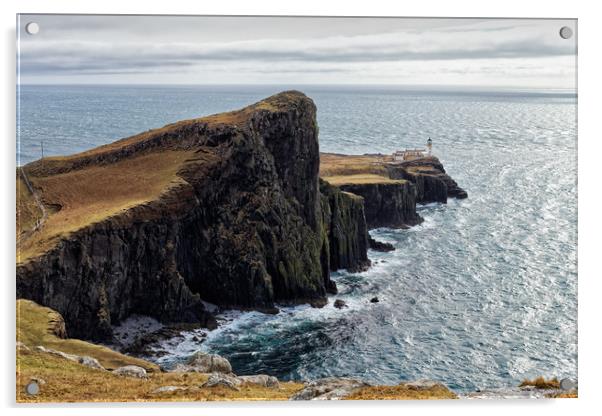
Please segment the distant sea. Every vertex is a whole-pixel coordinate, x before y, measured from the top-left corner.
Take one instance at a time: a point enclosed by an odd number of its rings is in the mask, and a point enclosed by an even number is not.
[[[393,243],[397,249],[390,253],[369,252],[374,267],[363,273],[338,272],[333,275],[348,309],[298,307],[284,308],[277,316],[252,312],[225,312],[225,323],[200,345],[189,336],[159,361],[172,364],[198,348],[227,356],[237,374],[268,373],[283,379],[307,379],[332,375],[357,377],[373,382],[393,384],[403,380],[426,378],[442,381],[458,391],[516,385],[524,378],[542,375],[577,378],[577,143],[575,94],[558,91],[471,91],[406,89],[399,87],[297,86],[317,103],[321,151],[353,154],[391,152],[405,147],[422,147],[429,136],[433,141],[433,153],[440,158],[449,174],[468,192],[469,199],[418,207],[426,222],[408,230],[381,229],[370,232],[375,238]],[[236,109],[290,87],[267,86],[24,86],[19,87],[17,164],[25,164],[40,157],[42,142],[45,156],[71,154],[179,120]],[[369,303],[371,297],[378,296],[380,303]]]

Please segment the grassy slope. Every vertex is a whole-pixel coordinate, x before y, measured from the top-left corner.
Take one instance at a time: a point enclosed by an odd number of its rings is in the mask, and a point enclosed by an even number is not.
[[[356,184],[404,183],[406,181],[402,179],[396,180],[390,178],[384,163],[390,161],[390,157],[386,156],[346,155],[323,153],[320,156],[320,177],[333,185]]]
[[[63,339],[58,337],[53,333],[53,329],[62,322],[62,317],[52,309],[41,306],[32,301],[20,299],[17,302],[17,332],[16,330],[17,340],[23,343],[30,348],[40,345],[49,348],[72,354],[90,356],[96,358],[106,369],[112,369],[126,365],[136,365],[144,367],[148,371],[159,371],[158,366],[152,363],[118,353],[106,347],[75,339]]]
[[[49,212],[48,218],[39,230],[20,244],[16,261],[21,262],[41,253],[51,247],[62,237],[72,232],[138,205],[154,200],[171,185],[178,183],[179,179],[176,174],[185,161],[193,155],[191,151],[164,151],[146,154],[107,165],[91,166],[55,175],[37,177],[31,175],[29,179]],[[18,211],[23,212],[23,217],[19,229],[31,226],[35,213],[40,210],[35,204],[27,189],[21,186],[17,199]]]
[[[33,228],[38,220],[41,219],[43,214],[23,180],[19,175],[16,180],[16,231],[17,239],[24,232]]]
[[[170,145],[153,147],[153,143],[167,135],[171,135],[172,142],[178,142],[181,129],[190,129],[199,124],[215,127],[222,125],[244,126],[257,110],[277,111],[290,105],[294,93],[288,92],[239,110],[200,118],[180,121],[83,152],[68,156],[48,157],[22,167],[49,213],[49,217],[39,230],[18,243],[17,263],[24,262],[31,258],[42,254],[71,232],[100,221],[138,205],[154,200],[171,185],[178,182],[177,172],[187,160],[199,158],[193,151],[179,151],[172,149]],[[40,214],[38,208],[21,179],[17,179],[17,235],[32,228]]]

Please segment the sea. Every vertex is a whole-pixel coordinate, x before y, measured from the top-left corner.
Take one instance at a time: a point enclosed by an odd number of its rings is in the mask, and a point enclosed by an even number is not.
[[[351,376],[382,385],[424,378],[437,380],[460,392],[517,385],[522,379],[540,376],[577,379],[577,96],[573,91],[545,90],[491,90],[386,86],[241,86],[211,86],[23,85],[18,88],[18,117],[17,166],[45,156],[71,154],[173,122],[236,109],[286,89],[300,89],[315,101],[318,113],[320,151],[352,154],[387,153],[406,148],[423,147],[429,136],[433,142],[433,153],[442,161],[447,172],[468,192],[468,199],[418,206],[418,211],[425,220],[421,225],[401,230],[383,228],[371,231],[373,238],[392,243],[397,250],[388,253],[368,252],[373,266],[363,273],[336,272],[332,275],[340,291],[320,310],[306,305],[283,307],[277,316],[254,312],[224,311],[219,315],[221,326],[202,339],[192,333],[165,345],[168,353],[156,360],[162,365],[174,365],[198,349],[219,354],[229,359],[236,374],[266,373],[284,379],[305,380],[328,376]],[[334,299],[343,299],[349,307],[338,310],[332,306]],[[378,303],[369,302],[376,295]]]

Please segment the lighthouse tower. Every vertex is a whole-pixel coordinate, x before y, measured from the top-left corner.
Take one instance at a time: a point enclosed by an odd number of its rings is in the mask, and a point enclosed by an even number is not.
[[[427,141],[426,147],[427,147],[428,152],[428,156],[432,156],[432,141],[430,137],[429,137]]]

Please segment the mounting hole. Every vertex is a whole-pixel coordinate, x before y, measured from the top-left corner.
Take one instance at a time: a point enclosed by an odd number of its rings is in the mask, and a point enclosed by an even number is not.
[[[573,30],[569,27],[567,26],[565,26],[561,28],[559,32],[561,38],[566,39],[567,39],[571,38],[573,34]]]
[[[560,388],[563,390],[571,390],[576,387],[576,385],[574,381],[568,378],[565,378],[560,381]]]
[[[40,388],[37,382],[33,381],[26,385],[26,389],[27,394],[32,395],[36,395],[39,393],[40,389]]]
[[[40,28],[38,24],[34,22],[29,22],[25,27],[26,32],[31,35],[35,35],[38,33],[39,33]]]

